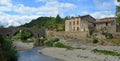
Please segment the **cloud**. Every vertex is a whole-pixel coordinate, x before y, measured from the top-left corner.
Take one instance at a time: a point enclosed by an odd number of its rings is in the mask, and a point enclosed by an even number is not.
[[[11,6],[12,6],[11,0],[0,0],[0,5]]]
[[[95,12],[90,14],[97,19],[108,17],[114,17],[115,15],[116,14],[110,11],[102,11],[100,12]]]
[[[117,0],[114,0],[114,2],[116,6],[120,6],[120,2],[117,2]]]
[[[108,0],[110,1],[106,0],[108,1],[102,0],[93,0],[95,4],[95,8],[99,10],[106,10],[113,9],[115,6],[114,0]]]
[[[71,14],[75,15],[75,13],[78,14],[82,12],[82,14],[87,15],[85,14],[89,14],[96,18],[108,17],[109,16],[114,16],[114,13],[110,10],[113,9],[114,5],[117,5],[118,3],[117,4],[115,0],[113,4],[113,0],[106,1],[102,0],[91,0],[94,1],[95,5],[95,7],[97,11],[93,12],[88,12],[91,11],[87,9],[91,9],[92,10],[91,6],[88,6],[87,4],[88,0],[77,0],[73,2],[77,2],[76,1],[81,3],[82,2],[86,2],[86,6],[80,6],[74,3],[73,4],[71,0],[71,4],[70,2],[61,2],[57,0],[35,0],[36,2],[36,4],[41,4],[42,2],[42,5],[36,7],[32,6],[33,7],[20,3],[15,4],[14,5],[13,0],[0,0],[0,25],[3,25],[7,27],[8,26],[18,26],[25,23],[30,22],[31,20],[41,16],[54,16],[54,17],[58,14],[59,14],[63,17],[65,17],[65,15]]]
[[[31,19],[34,19],[40,16],[33,16],[35,15],[31,16],[23,16],[15,15],[11,15],[3,13],[0,13],[0,22],[1,24],[0,25],[2,25],[6,27],[11,26],[19,26],[19,25],[27,23],[31,21]]]
[[[36,2],[49,2],[56,1],[58,0],[36,0]]]
[[[37,2],[44,2],[45,4],[38,7],[34,7],[26,6],[23,4],[17,3],[19,4],[14,4],[13,5],[12,0],[0,0],[0,25],[2,25],[6,27],[11,26],[18,26],[25,23],[30,22],[31,20],[41,16],[54,16],[54,17],[58,14],[62,15],[63,17],[64,15],[64,13],[69,10],[73,9],[75,6],[74,4],[70,3],[65,3],[59,2],[56,0],[37,0]],[[13,12],[18,14],[14,14],[14,15],[6,13],[7,12],[13,13],[11,12]]]
[[[115,13],[111,11],[102,11],[92,12],[94,13],[90,12],[92,13],[85,11],[83,11],[82,14],[89,14],[93,17],[97,19],[108,17],[114,17],[115,15]]]

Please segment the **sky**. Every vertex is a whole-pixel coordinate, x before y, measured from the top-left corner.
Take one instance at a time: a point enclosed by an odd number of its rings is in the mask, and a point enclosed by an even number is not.
[[[8,27],[9,26],[18,26],[23,24],[28,23],[32,20],[42,16],[42,17],[45,16],[50,17],[50,16],[54,17],[58,14],[63,18],[67,16],[76,16],[80,15],[81,16],[90,14],[88,15],[90,15],[97,19],[107,17],[114,17],[115,15],[116,7],[117,3],[116,0],[0,0],[0,26]]]

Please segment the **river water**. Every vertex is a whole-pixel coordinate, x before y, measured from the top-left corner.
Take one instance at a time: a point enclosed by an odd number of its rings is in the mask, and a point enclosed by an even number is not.
[[[44,47],[42,47],[38,47],[28,50],[23,51],[19,51],[18,55],[19,53],[19,56],[18,61],[61,61],[55,58],[52,58],[41,54],[38,52],[36,51],[43,48]]]

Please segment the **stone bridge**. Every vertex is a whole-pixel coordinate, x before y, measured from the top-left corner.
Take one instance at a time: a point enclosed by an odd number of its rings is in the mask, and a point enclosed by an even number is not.
[[[35,43],[35,46],[37,46],[39,41],[40,41],[40,38],[43,37],[43,38],[46,37],[46,33],[45,30],[36,29],[24,27],[14,27],[12,28],[0,28],[0,35],[4,36],[8,38],[12,38],[14,35],[14,34],[20,30],[25,29],[31,32],[32,32],[32,33],[35,38],[36,39],[34,43]]]

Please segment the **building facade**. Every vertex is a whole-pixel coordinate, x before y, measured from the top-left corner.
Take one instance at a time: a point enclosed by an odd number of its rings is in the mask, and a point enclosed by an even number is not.
[[[92,16],[88,15],[84,15],[86,16],[81,16],[68,18],[65,22],[65,31],[88,31],[89,29],[88,28],[89,24],[93,24],[93,23],[95,20]]]
[[[86,16],[71,17],[72,18],[68,17],[68,18],[65,22],[65,31],[83,31],[84,32],[89,31],[89,28],[90,26],[94,28],[94,30],[98,31],[102,31],[100,30],[104,29],[109,32],[112,33],[116,32],[116,22],[115,17],[113,17],[98,19],[96,21],[96,19],[89,15],[84,15]]]
[[[96,30],[97,31],[106,30],[108,32],[112,33],[116,32],[116,21],[115,17],[107,17],[109,18],[105,18],[99,19],[94,22],[94,26]]]

